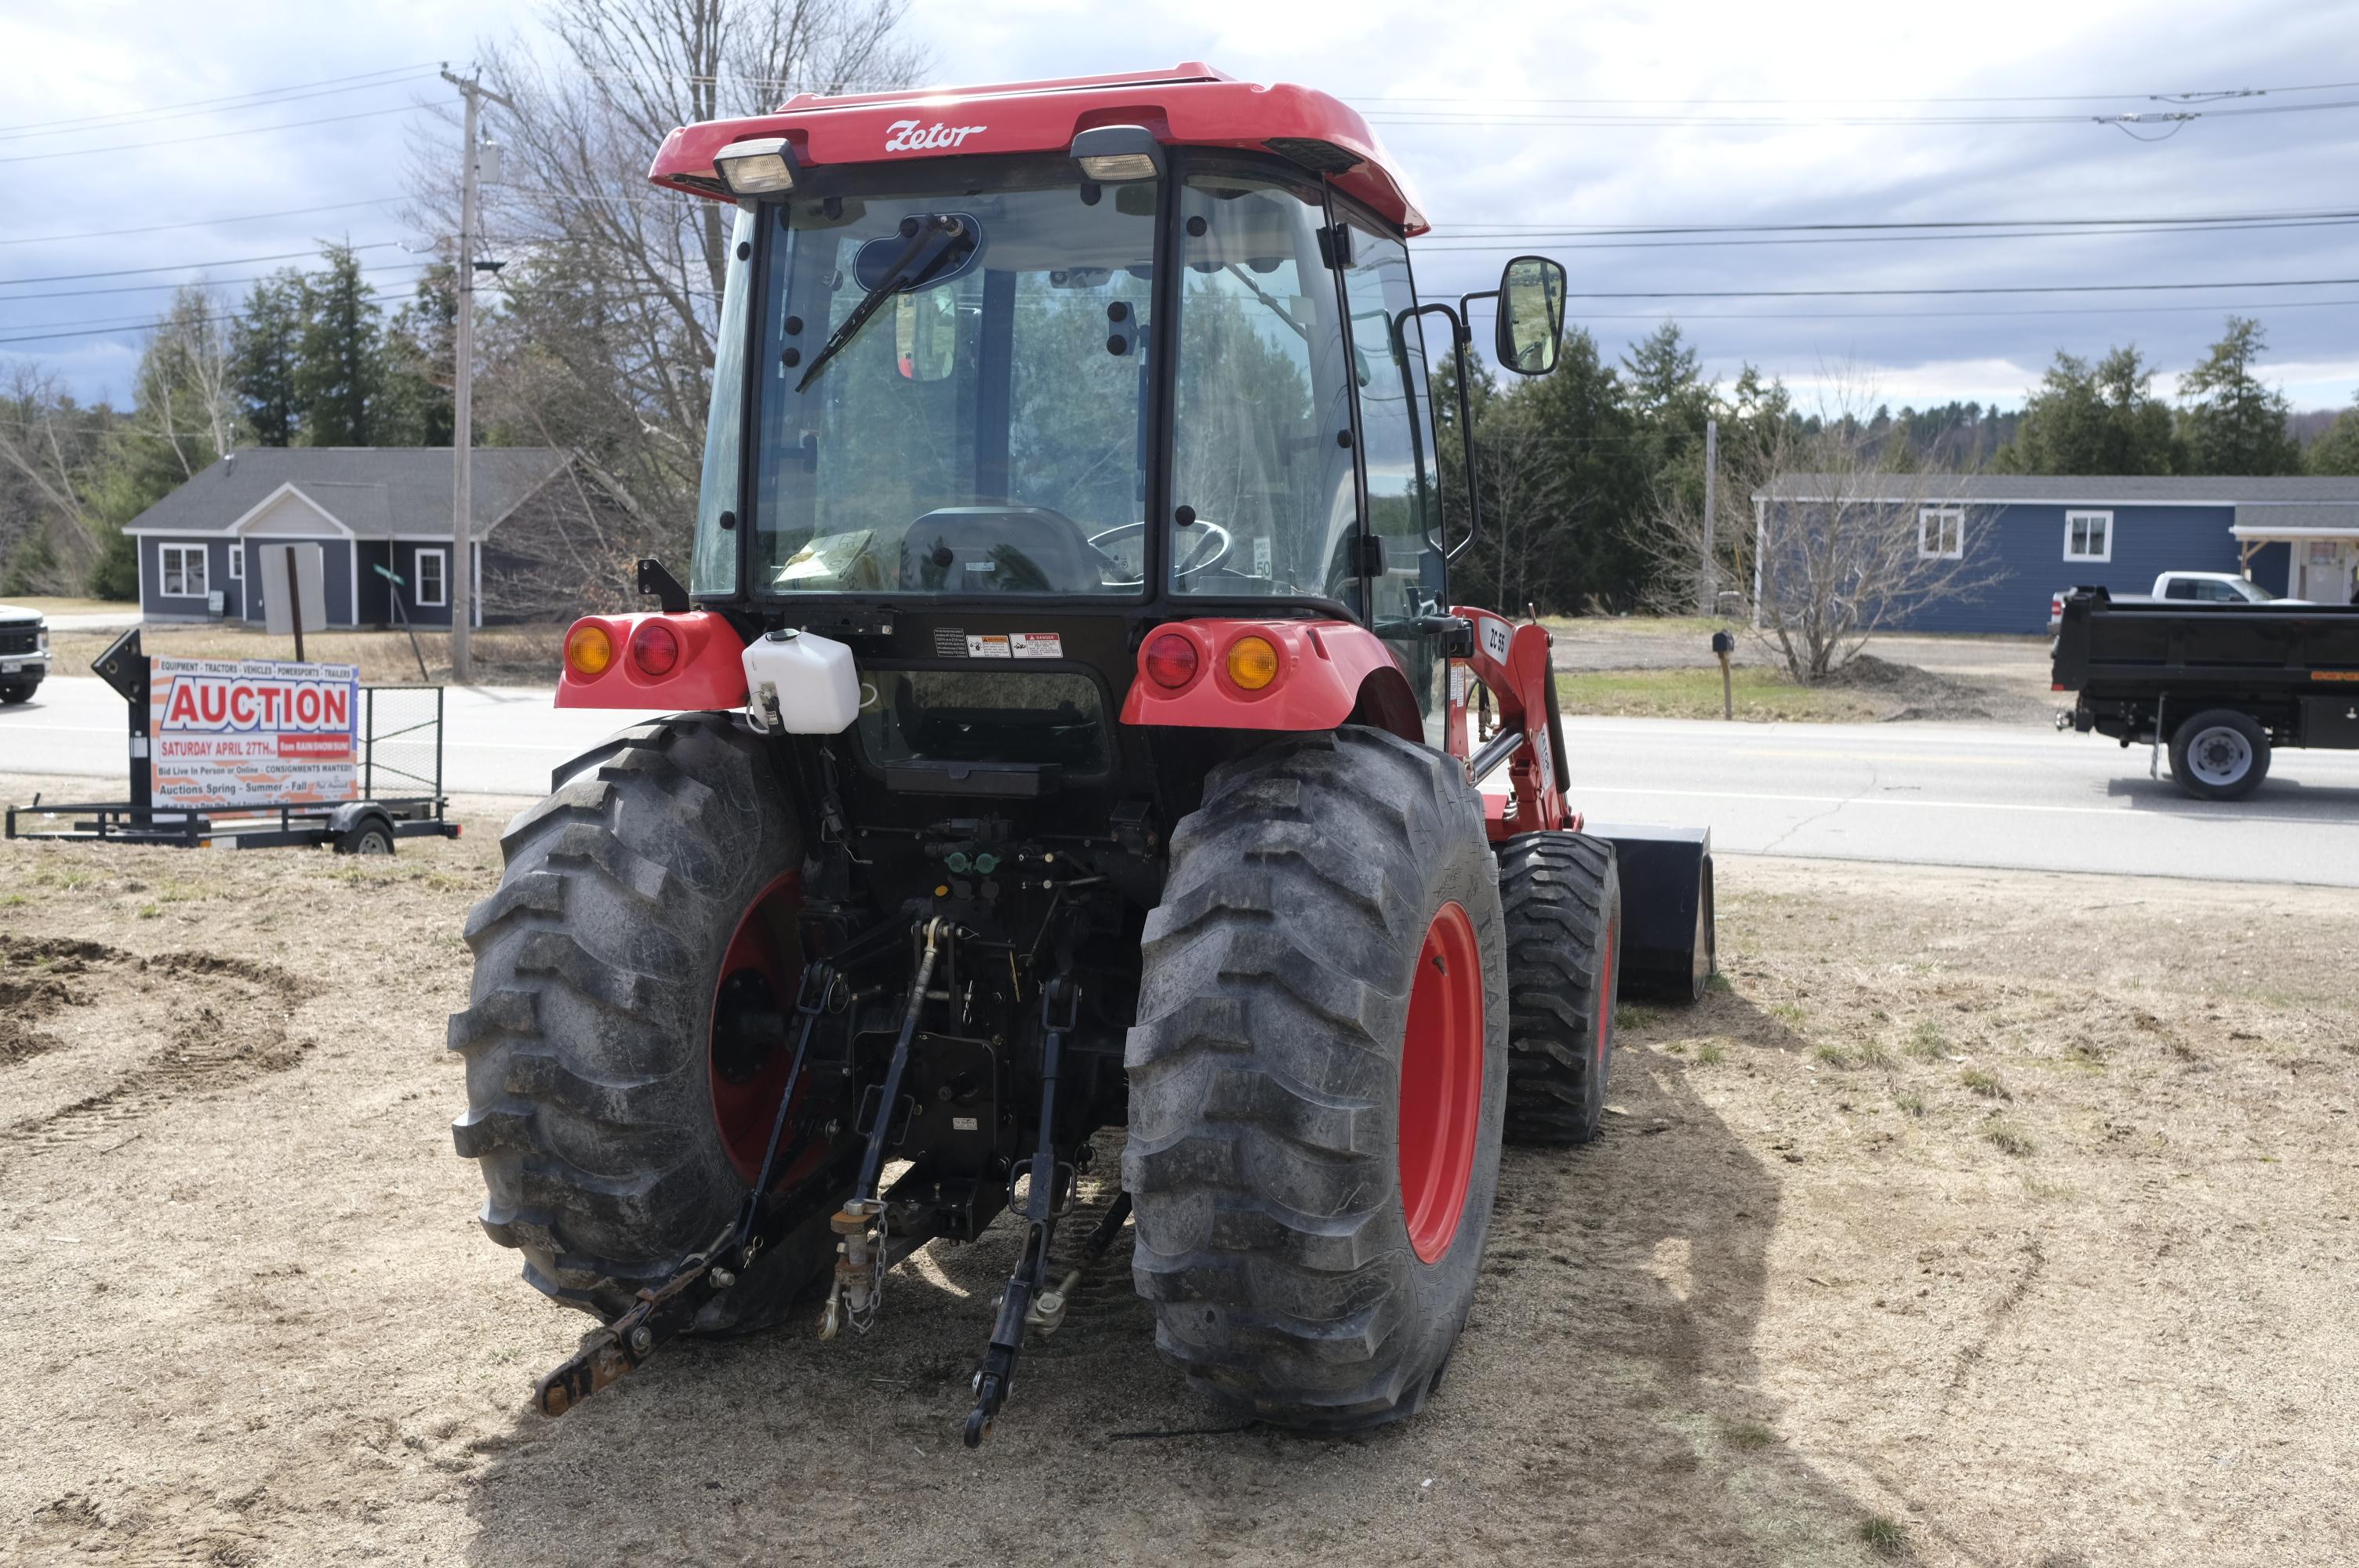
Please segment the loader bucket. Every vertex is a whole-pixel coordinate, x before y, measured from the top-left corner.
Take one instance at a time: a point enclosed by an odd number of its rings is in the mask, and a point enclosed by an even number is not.
[[[1583,831],[1610,840],[1615,848],[1623,904],[1622,949],[1618,973],[1621,995],[1685,1002],[1700,1000],[1713,970],[1712,866],[1710,829],[1591,824]]]

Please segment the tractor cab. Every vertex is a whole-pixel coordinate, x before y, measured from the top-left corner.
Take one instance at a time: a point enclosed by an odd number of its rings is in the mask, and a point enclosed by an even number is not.
[[[1480,535],[1473,496],[1454,535],[1442,509],[1434,356],[1453,360],[1464,433],[1468,306],[1419,300],[1408,244],[1427,222],[1361,117],[1324,93],[1175,70],[926,93],[792,99],[773,114],[675,130],[655,160],[656,184],[730,205],[698,515],[686,581],[641,561],[652,613],[585,616],[568,633],[560,705],[668,711],[561,769],[554,795],[509,826],[504,885],[470,920],[475,995],[451,1027],[470,1082],[457,1147],[484,1165],[486,1231],[524,1252],[530,1282],[606,1323],[539,1390],[553,1414],[631,1369],[666,1336],[766,1325],[814,1289],[822,1336],[872,1329],[894,1266],[930,1241],[973,1242],[1013,1209],[1023,1237],[974,1384],[969,1444],[997,1418],[1027,1333],[1055,1333],[1073,1283],[1125,1237],[1163,1347],[1212,1397],[1278,1423],[1339,1431],[1412,1414],[1437,1384],[1473,1292],[1504,1139],[1577,1143],[1598,1130],[1618,988],[1700,996],[1711,960],[1709,839],[1579,830],[1544,628],[1452,600],[1449,563]],[[1517,374],[1552,369],[1563,329],[1563,270],[1522,256],[1494,290],[1496,362]],[[1123,1128],[1118,1184],[1088,1176],[1097,1134]],[[1093,1180],[1095,1222],[1078,1249],[1057,1238]]]

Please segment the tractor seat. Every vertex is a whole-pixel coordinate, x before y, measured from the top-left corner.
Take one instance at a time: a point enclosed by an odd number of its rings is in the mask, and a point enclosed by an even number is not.
[[[1080,525],[1061,514],[1047,508],[1013,504],[939,508],[923,515],[904,535],[899,588],[904,590],[940,593],[1095,592],[1103,586],[1103,573]]]

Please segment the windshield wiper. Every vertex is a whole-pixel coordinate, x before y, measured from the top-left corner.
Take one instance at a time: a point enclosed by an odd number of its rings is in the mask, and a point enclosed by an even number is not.
[[[947,259],[968,232],[962,219],[949,214],[929,214],[923,218],[912,217],[903,220],[902,230],[909,243],[875,286],[871,287],[815,355],[794,388],[799,395],[827,362],[852,341],[886,297],[906,286],[922,283]],[[934,253],[912,273],[911,265],[930,243]]]

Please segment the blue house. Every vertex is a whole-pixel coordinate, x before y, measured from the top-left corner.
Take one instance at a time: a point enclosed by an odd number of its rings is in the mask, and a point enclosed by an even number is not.
[[[2338,604],[2349,602],[2359,561],[2359,478],[2064,477],[1982,475],[1882,475],[1786,473],[1754,496],[1757,537],[1768,537],[1773,509],[1807,525],[1812,508],[1886,504],[1913,511],[1919,552],[1959,560],[1978,586],[1966,595],[1931,602],[1886,622],[1887,629],[1995,633],[2043,633],[2053,593],[2076,585],[2102,585],[2117,593],[2147,593],[2159,572],[2174,570],[2238,573],[2279,596]]]
[[[137,545],[142,618],[150,622],[222,620],[262,623],[260,550],[266,544],[311,543],[321,546],[327,623],[337,628],[394,624],[397,612],[414,625],[449,625],[451,616],[453,452],[448,448],[255,448],[227,454],[134,519],[124,530]],[[501,527],[542,499],[571,503],[552,482],[571,466],[568,454],[553,449],[477,449],[472,465],[474,624],[484,622],[484,573],[498,569]]]

